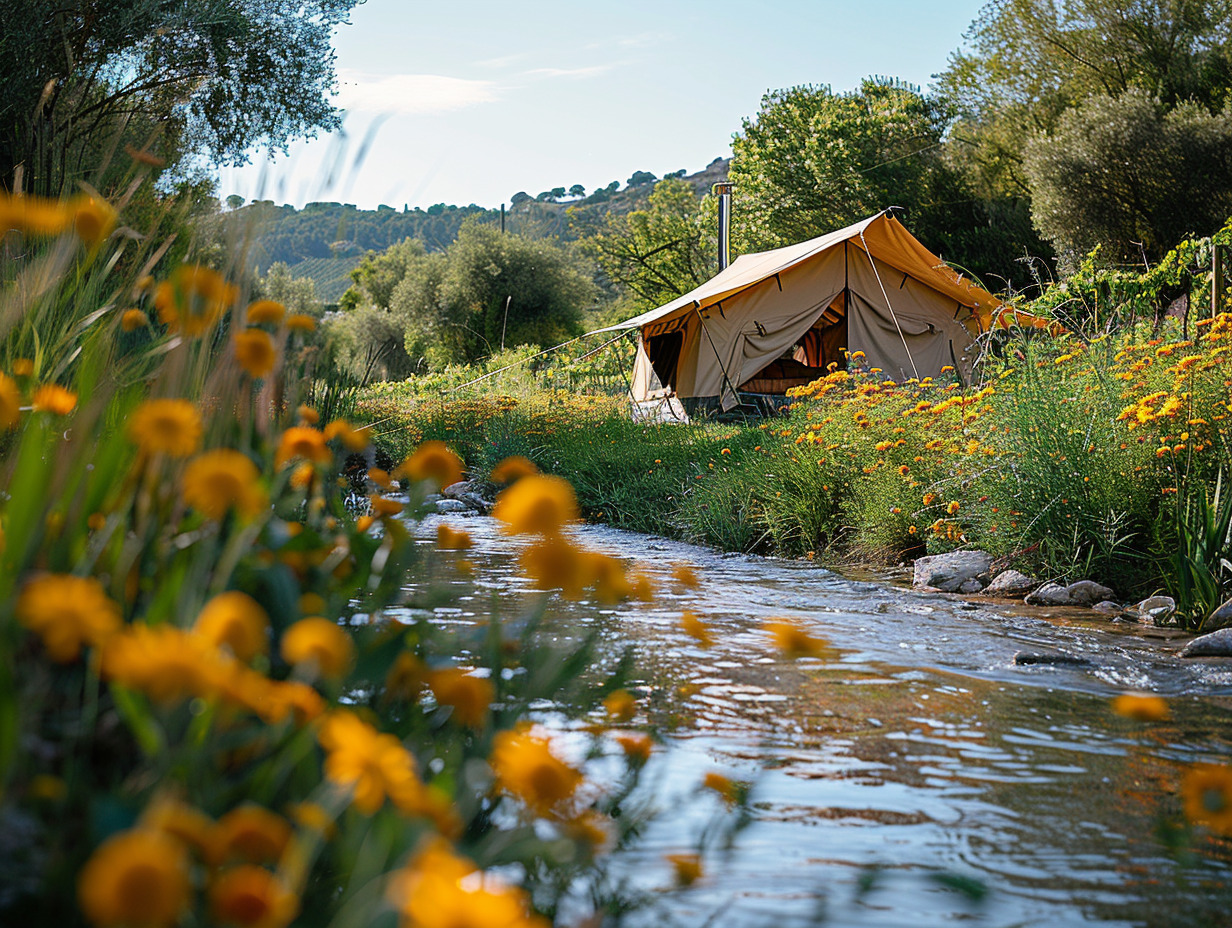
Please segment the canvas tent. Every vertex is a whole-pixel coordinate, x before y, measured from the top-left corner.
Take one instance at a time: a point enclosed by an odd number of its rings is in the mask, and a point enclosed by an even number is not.
[[[601,331],[637,328],[641,336],[630,389],[636,403],[667,393],[730,410],[740,402],[736,394],[778,394],[824,375],[830,362],[846,363],[842,350],[865,352],[861,363],[899,381],[938,375],[948,364],[969,378],[974,361],[975,337],[997,323],[1008,325],[998,300],[934,256],[892,216],[883,212],[840,230],[784,248],[743,255],[709,281],[669,303]]]

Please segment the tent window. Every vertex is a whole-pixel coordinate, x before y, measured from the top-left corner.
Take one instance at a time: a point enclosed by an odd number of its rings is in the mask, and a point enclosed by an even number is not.
[[[649,337],[646,342],[646,350],[654,372],[663,386],[674,389],[676,384],[677,367],[683,344],[683,332],[677,331]]]

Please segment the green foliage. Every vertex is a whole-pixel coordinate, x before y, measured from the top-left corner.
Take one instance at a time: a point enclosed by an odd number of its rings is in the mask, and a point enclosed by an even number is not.
[[[855,92],[835,93],[828,87],[799,86],[766,94],[756,118],[746,119],[734,143],[730,178],[734,182],[733,239],[740,251],[761,250],[795,243],[839,228],[895,205],[907,208],[907,224],[926,245],[953,264],[1010,278],[1015,274],[1014,260],[1026,249],[1039,254],[1038,241],[1026,226],[1021,208],[1007,200],[981,201],[942,153],[951,113],[943,99],[922,95],[919,89],[899,81],[869,78]]]
[[[329,44],[333,28],[344,19],[357,0],[255,0],[240,4],[224,0],[169,5],[161,0],[116,0],[101,6],[88,0],[32,0],[7,6],[0,22],[0,81],[6,89],[0,104],[0,180],[7,186],[16,182],[14,171],[20,164],[24,189],[57,194],[67,183],[84,176],[83,164],[93,172],[126,143],[142,149],[153,137],[155,150],[174,171],[192,171],[192,157],[202,155],[216,162],[242,163],[253,145],[285,148],[290,139],[339,125],[339,116],[327,98],[334,86],[334,57]]]
[[[1213,115],[1196,103],[1182,102],[1170,110],[1135,87],[1116,97],[1096,94],[1060,116],[1054,130],[1027,143],[1023,156],[1023,173],[1032,187],[1034,222],[1069,266],[1075,264],[1078,256],[1102,245],[1104,258],[1119,263],[1158,262],[1170,243],[1193,233],[1208,233],[1219,228],[1232,212],[1232,111]]]
[[[1176,597],[1178,622],[1186,629],[1200,631],[1210,614],[1227,599],[1232,586],[1232,494],[1224,480],[1222,468],[1210,492],[1205,481],[1189,487],[1184,495],[1177,493],[1176,528],[1177,543],[1169,559],[1172,582],[1170,589]]]
[[[660,305],[700,285],[717,272],[713,210],[704,209],[690,182],[671,177],[656,184],[645,209],[634,210],[626,214],[610,213],[598,231],[581,241],[582,251],[595,259],[608,279],[634,295],[634,312]]]
[[[1209,3],[1163,0],[1126,4],[1104,0],[1004,0],[987,4],[969,28],[965,47],[953,54],[940,82],[940,92],[955,103],[961,117],[952,135],[971,156],[971,171],[986,187],[1017,196],[1029,191],[1022,169],[1022,149],[1035,134],[1050,131],[1067,109],[1096,94],[1117,97],[1136,86],[1168,108],[1192,100],[1216,113],[1223,107],[1232,75],[1228,38],[1232,23],[1232,6],[1225,2]]]

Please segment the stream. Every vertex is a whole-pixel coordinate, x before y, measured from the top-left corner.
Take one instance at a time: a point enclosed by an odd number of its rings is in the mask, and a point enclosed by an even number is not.
[[[846,577],[803,561],[734,555],[594,524],[574,528],[577,541],[645,570],[660,589],[653,603],[610,607],[551,598],[547,613],[557,621],[600,622],[606,642],[639,648],[633,690],[664,736],[648,767],[661,813],[618,865],[634,885],[650,891],[672,880],[664,855],[692,850],[722,804],[697,786],[709,770],[752,783],[751,821],[730,847],[706,854],[704,878],[640,917],[633,924],[931,926],[955,921],[978,926],[1199,926],[1232,924],[1232,842],[1198,830],[1170,850],[1182,818],[1178,789],[1182,771],[1193,762],[1231,763],[1232,660],[1181,660],[1165,631],[1114,623],[1083,609],[1041,609],[917,592],[885,580]],[[504,535],[492,518],[430,515],[416,528],[422,543],[431,545],[439,519],[473,534],[474,580],[453,573],[456,598],[436,612],[443,623],[484,621],[493,602],[536,596],[516,565],[524,541]],[[821,658],[791,660],[777,653],[762,624],[787,616],[832,645]],[[1166,696],[1172,717],[1165,722],[1135,722],[1112,713],[1111,698],[1130,688]],[[681,609],[690,609],[709,625],[716,643],[706,650],[679,628]],[[671,571],[687,563],[702,579],[697,590],[672,589]],[[1016,665],[1017,653],[1067,655],[1070,663]]]

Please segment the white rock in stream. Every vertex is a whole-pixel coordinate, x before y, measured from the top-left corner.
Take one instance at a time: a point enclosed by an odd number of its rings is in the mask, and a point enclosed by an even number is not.
[[[1203,635],[1189,642],[1179,654],[1183,657],[1203,657],[1214,656],[1227,657],[1232,656],[1232,628],[1223,628],[1209,634]]]
[[[933,589],[945,592],[978,592],[987,582],[992,560],[991,555],[984,551],[972,550],[968,551],[956,551],[918,558],[913,565],[913,586],[918,589],[922,588]],[[979,586],[972,586],[972,581]]]
[[[989,595],[1013,598],[1024,596],[1040,586],[1040,581],[1014,569],[1009,569],[1000,572],[993,579],[984,592]]]

